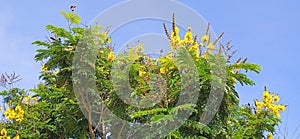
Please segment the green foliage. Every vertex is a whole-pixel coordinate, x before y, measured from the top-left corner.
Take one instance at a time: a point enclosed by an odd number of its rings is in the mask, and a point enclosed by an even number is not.
[[[74,12],[68,12],[60,11],[60,12],[65,18],[66,20],[67,18],[68,22],[72,24],[72,23],[75,24],[79,24],[81,21],[79,16]]]

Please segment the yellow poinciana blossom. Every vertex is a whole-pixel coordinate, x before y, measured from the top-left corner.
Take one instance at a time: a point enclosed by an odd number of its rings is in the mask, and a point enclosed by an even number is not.
[[[20,105],[17,105],[15,109],[15,111],[21,111],[22,109]]]
[[[267,139],[273,139],[273,135],[271,134],[267,134]]]
[[[185,45],[189,45],[193,44],[194,40],[193,39],[193,35],[191,31],[191,27],[188,27],[188,31],[186,33],[184,37],[184,40],[181,41],[181,44]]]
[[[170,59],[172,58],[172,54],[170,53],[168,53],[165,57],[165,58]]]
[[[280,99],[278,95],[274,96],[274,102],[278,102]]]
[[[259,102],[258,100],[255,100],[255,104],[257,111],[260,111],[264,105],[263,102]]]
[[[23,120],[24,116],[24,111],[21,107],[20,105],[17,105],[14,110],[12,107],[10,107],[4,112],[4,116],[9,120],[13,120],[14,118],[17,122],[21,122]]]
[[[180,44],[181,40],[179,36],[179,28],[176,26],[175,26],[173,31],[172,32],[171,38],[169,39],[171,39],[170,42],[171,50],[175,50],[178,45]]]
[[[1,135],[3,136],[7,136],[7,132],[5,128],[2,128],[1,131]]]
[[[271,103],[272,98],[271,94],[267,91],[264,91],[263,96],[263,102],[266,103],[264,104]]]
[[[24,97],[24,99],[23,100],[25,105],[29,105],[31,97],[32,96],[27,95],[29,96]]]
[[[4,116],[9,120],[11,120],[15,118],[16,117],[16,113],[13,108],[9,108],[4,112]]]
[[[280,118],[280,115],[278,111],[273,111],[275,116],[278,118]]]
[[[7,132],[5,128],[2,128],[0,133],[1,135],[0,134],[0,139],[9,139],[12,137],[8,136],[7,137]],[[15,139],[20,139],[18,138],[14,137],[16,138],[12,138]]]
[[[287,106],[285,106],[281,104],[278,104],[277,106],[276,101],[277,103],[280,99],[278,95],[274,95],[274,93],[270,94],[268,91],[264,91],[263,94],[263,102],[258,102],[260,101],[255,100],[255,104],[256,108],[258,111],[262,109],[263,108],[265,108],[265,110],[269,110],[273,112],[276,117],[280,118],[280,113],[278,112],[283,111],[284,111],[286,107]]]
[[[108,54],[107,61],[109,61],[110,62],[114,60],[114,52],[112,51]]]
[[[191,46],[190,49],[190,50],[194,51],[197,58],[199,58],[199,45],[197,43],[193,43],[195,44]]]
[[[23,120],[24,116],[24,111],[21,107],[20,105],[17,105],[15,109],[15,110],[17,114],[15,117],[15,118],[17,122],[21,122]]]
[[[10,139],[11,137],[7,135],[7,132],[5,128],[2,128],[0,132],[1,136],[0,134],[0,139]],[[18,135],[13,138],[14,139],[20,139],[20,136]]]
[[[45,65],[42,65],[42,71],[45,72],[47,71],[47,69]]]
[[[277,106],[279,111],[284,111],[286,108],[287,107],[281,104],[280,104]]]
[[[208,35],[204,35],[201,37],[201,41],[203,44],[209,41],[209,36]]]
[[[139,70],[139,76],[142,77],[146,74],[146,72],[141,70]]]
[[[160,67],[160,72],[161,74],[165,74],[167,70],[166,67],[162,67],[161,69]]]

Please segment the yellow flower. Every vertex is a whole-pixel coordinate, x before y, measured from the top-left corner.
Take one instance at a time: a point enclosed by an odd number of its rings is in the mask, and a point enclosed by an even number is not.
[[[42,65],[42,71],[45,72],[47,71],[47,67],[44,65]]]
[[[184,37],[184,41],[183,39],[182,44],[188,44],[186,45],[191,44],[193,43],[193,35],[191,31],[191,27],[188,27],[188,31],[186,33]]]
[[[161,69],[160,67],[160,72],[161,74],[165,74],[167,70],[166,67],[162,67]]]
[[[190,48],[190,50],[193,50],[198,51],[199,49],[198,45],[199,46],[197,43],[194,43]]]
[[[278,102],[280,99],[281,98],[277,95],[275,96],[274,97],[274,102]]]
[[[114,52],[112,51],[108,54],[107,61],[109,61],[110,62],[114,60]]]
[[[7,109],[4,113],[4,116],[7,117],[8,120],[14,119],[16,117],[16,113],[13,108],[11,108]]]
[[[29,95],[24,98],[24,103],[25,105],[29,105],[30,100],[31,96],[29,96]]]
[[[273,111],[276,117],[279,118],[280,118],[280,115],[278,111]]]
[[[279,112],[274,112],[275,116],[278,118],[280,118],[280,116]]]
[[[214,48],[214,44],[212,43],[211,43],[209,45],[208,43],[207,49],[212,50],[216,49]]]
[[[170,53],[166,55],[165,58],[167,59],[171,59],[172,58],[172,54]]]
[[[179,28],[175,25],[175,29],[174,27],[175,33],[173,30],[172,33],[172,37],[178,36],[179,32],[180,32]]]
[[[17,136],[12,139],[20,139],[20,136],[18,134]]]
[[[267,134],[267,139],[273,139],[273,135],[271,134]]]
[[[23,120],[24,114],[24,110],[20,107],[22,106],[18,105],[14,108],[16,109],[14,109],[11,107],[4,112],[4,116],[9,120],[13,120],[14,118],[17,122],[21,122]]]
[[[257,110],[261,110],[261,108],[265,105],[263,103],[256,100],[255,101],[255,105],[257,109]]]
[[[23,119],[24,115],[24,111],[21,107],[20,105],[17,105],[15,109],[16,113],[17,111],[17,116],[16,114],[15,118],[17,122],[21,122]]]
[[[201,39],[201,42],[204,43],[209,41],[209,36],[207,35],[203,35]]]
[[[278,110],[283,111],[286,109],[286,106],[285,106],[281,104],[280,104],[276,107],[278,107]]]
[[[1,133],[2,136],[7,136],[7,132],[5,128],[2,128]]]
[[[272,98],[271,94],[267,91],[264,91],[263,96],[263,101],[265,104],[270,103],[272,103]]]
[[[263,105],[265,105],[267,110],[271,108],[272,107],[270,103],[266,103]]]
[[[276,112],[278,112],[278,110],[276,106],[275,105],[271,105],[270,104],[269,109],[275,113]]]
[[[179,34],[179,30],[177,26],[176,25],[174,29],[175,31],[176,32],[172,31],[171,39],[170,42],[171,50],[175,50],[178,45],[180,44],[181,40],[178,34]]]
[[[198,59],[199,57],[199,47],[197,46],[200,46],[196,43],[194,44],[190,47],[190,50],[195,51],[195,54]]]
[[[172,52],[174,50],[179,46],[181,45],[179,44],[181,40],[180,39],[178,35],[176,38],[175,36],[175,38],[171,40],[170,44]]]
[[[21,118],[16,118],[16,122],[21,122],[23,119],[23,117],[19,117]]]
[[[37,102],[37,98],[35,97],[34,97],[31,99],[35,102]]]
[[[146,72],[144,71],[139,70],[139,76],[142,77],[144,76]]]
[[[20,105],[17,105],[15,109],[15,111],[21,111],[22,109]]]

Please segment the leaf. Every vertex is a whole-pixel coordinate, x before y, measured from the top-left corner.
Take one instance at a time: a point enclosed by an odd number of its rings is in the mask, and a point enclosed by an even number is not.
[[[161,112],[165,112],[168,110],[165,108],[156,108],[154,109],[141,111],[135,112],[131,115],[132,118],[141,117],[147,115],[149,115]]]
[[[74,12],[68,12],[60,11],[60,15],[61,14],[68,20],[72,23],[77,24],[79,24],[81,21],[79,15]]]

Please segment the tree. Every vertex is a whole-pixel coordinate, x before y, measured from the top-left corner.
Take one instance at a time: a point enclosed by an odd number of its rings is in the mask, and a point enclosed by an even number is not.
[[[243,85],[254,85],[255,83],[246,76],[248,71],[259,73],[260,65],[248,63],[246,59],[239,58],[235,62],[231,62],[234,54],[230,42],[224,45],[218,43],[223,33],[215,41],[210,41],[209,28],[199,41],[196,34],[194,37],[190,27],[182,39],[179,35],[179,30],[176,25],[174,15],[171,34],[164,23],[165,32],[170,42],[171,50],[167,55],[154,59],[144,54],[142,44],[139,45],[116,57],[110,45],[110,39],[107,35],[107,30],[100,32],[101,26],[81,27],[79,16],[73,11],[60,13],[67,19],[69,25],[67,29],[49,25],[45,28],[52,33],[47,41],[34,41],[34,45],[43,46],[36,52],[35,61],[43,63],[40,79],[44,81],[34,88],[27,91],[11,86],[18,81],[18,76],[3,74],[1,78],[1,85],[6,88],[0,95],[4,96],[4,119],[1,123],[1,134],[5,139],[9,136],[27,138],[104,138],[108,137],[117,138],[130,138],[136,134],[129,131],[136,124],[143,125],[150,122],[162,125],[167,122],[182,122],[181,126],[162,138],[264,138],[268,132],[268,138],[275,133],[275,126],[280,123],[279,111],[284,111],[285,106],[278,104],[279,96],[271,93],[265,89],[262,102],[255,100],[255,106],[239,106],[239,97],[235,87],[237,82]],[[108,109],[115,115],[134,124],[126,126],[122,123],[111,124],[109,120],[100,118],[102,113]],[[221,98],[220,107],[212,111],[205,109],[212,90],[223,90],[214,98]],[[146,101],[135,99],[124,100],[117,95],[118,91],[126,92],[124,96],[151,98]],[[190,114],[187,120],[181,121],[175,120],[183,111]],[[158,99],[154,106],[141,108],[133,105],[129,105],[130,102],[141,105],[147,105]],[[178,104],[182,96],[189,98],[195,98],[195,104],[188,101]],[[155,138],[151,131],[142,131],[144,137]],[[129,79],[130,88],[126,88],[122,83]],[[206,125],[202,123],[208,117],[212,117],[211,121]],[[93,125],[95,117],[102,126]],[[76,88],[88,93],[76,94]],[[81,70],[76,66],[84,66],[87,70]],[[161,132],[167,133],[167,129],[159,128]],[[106,105],[107,109],[102,108],[100,102]],[[88,87],[95,82],[96,88]],[[219,69],[222,68],[221,72],[211,69]],[[157,95],[153,91],[162,93]],[[212,99],[212,103],[219,101]]]

